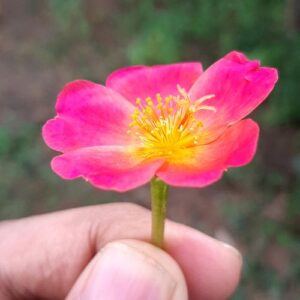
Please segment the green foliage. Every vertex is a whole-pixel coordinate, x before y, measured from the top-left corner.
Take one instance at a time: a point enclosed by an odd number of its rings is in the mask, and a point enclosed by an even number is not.
[[[158,1],[150,0],[139,1],[127,0],[129,14],[121,21],[127,25],[129,33],[133,37],[128,48],[128,54],[131,64],[145,64],[167,63],[186,59],[201,60],[207,65],[217,58],[234,49],[242,50],[252,58],[260,58],[263,64],[273,66],[279,69],[280,75],[280,82],[271,100],[267,111],[262,118],[270,124],[275,124],[291,122],[295,124],[300,124],[300,107],[298,103],[298,78],[300,78],[300,34],[287,26],[287,2],[280,0],[247,0],[243,1],[237,0],[210,0],[193,0],[189,1],[171,0]]]
[[[69,41],[76,40],[84,39],[88,36],[89,32],[89,27],[88,22],[85,17],[83,7],[83,2],[80,0],[63,0],[65,1],[57,0],[50,0],[48,3],[51,13],[55,21],[57,28],[61,35]]]
[[[250,58],[259,58],[264,65],[269,65],[278,68],[281,80],[272,95],[268,104],[268,108],[259,118],[269,125],[292,123],[299,126],[300,120],[300,107],[298,103],[298,78],[300,78],[300,56],[298,55],[300,47],[300,34],[290,26],[287,18],[294,10],[288,6],[287,1],[277,0],[220,0],[192,0],[188,1],[172,0],[145,0],[141,1],[127,0],[122,4],[126,13],[119,16],[119,31],[126,29],[126,34],[129,41],[127,45],[127,55],[131,64],[157,64],[175,62],[181,60],[201,60],[206,67],[215,60],[231,50],[236,49],[245,52]],[[88,37],[91,30],[89,22],[85,14],[84,6],[85,2],[81,0],[50,0],[48,5],[55,21],[58,30],[63,37],[64,43],[54,45],[54,51],[58,54],[67,51],[71,46]]]
[[[296,219],[297,217],[299,220],[300,216],[300,181],[299,176],[290,196],[288,210],[290,218]]]

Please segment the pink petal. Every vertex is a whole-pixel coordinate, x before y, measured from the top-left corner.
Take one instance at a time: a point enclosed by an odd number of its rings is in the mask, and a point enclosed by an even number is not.
[[[205,71],[195,83],[189,93],[192,99],[198,99],[206,95],[214,94],[215,97],[205,102],[205,105],[210,105],[216,108],[218,112],[206,111],[199,111],[199,117],[206,126],[216,126],[224,124],[229,124],[238,121],[247,115],[263,102],[273,89],[278,77],[277,69],[272,68],[260,67],[259,61],[250,61],[242,53],[236,52],[231,52],[222,59],[218,61]]]
[[[57,117],[48,121],[43,128],[43,137],[48,146],[54,150],[63,151],[67,151],[83,147],[98,145],[119,145],[126,144],[130,142],[126,133],[128,125],[131,121],[130,115],[134,108],[129,102],[116,92],[103,86],[87,81],[79,80],[67,84],[59,95],[56,106]]]
[[[133,155],[133,149],[128,147],[116,146],[102,146],[98,147],[92,147],[84,148],[63,154],[54,158],[51,164],[53,171],[65,179],[74,179],[80,177],[82,177],[98,188],[104,189],[115,190],[121,192],[135,188],[148,182],[154,175],[157,169],[161,166],[162,162],[158,161],[152,162],[145,162],[142,160],[137,158]]]
[[[209,185],[219,180],[223,176],[223,171],[220,170],[208,172],[197,172],[194,170],[190,170],[181,168],[177,168],[173,166],[164,171],[157,174],[160,179],[161,179],[169,185],[187,187],[194,187],[201,188]]]
[[[230,167],[235,167],[244,165],[250,162],[254,156],[256,150],[259,132],[259,127],[255,122],[249,119],[246,119],[235,124],[227,129],[222,136],[212,143],[195,147],[191,157],[187,157],[181,164],[165,166],[159,170],[157,174],[162,180],[171,185],[179,186],[202,187],[210,184],[221,178],[223,171]]]
[[[200,63],[180,63],[176,64],[154,66],[152,67],[140,66],[129,67],[118,70],[112,73],[108,78],[106,84],[109,87],[117,91],[130,101],[135,103],[136,98],[140,98],[143,100],[148,97],[155,98],[156,94],[160,93],[163,97],[171,95],[177,95],[178,91],[176,86],[179,85],[188,91],[196,80],[202,73],[202,67]]]

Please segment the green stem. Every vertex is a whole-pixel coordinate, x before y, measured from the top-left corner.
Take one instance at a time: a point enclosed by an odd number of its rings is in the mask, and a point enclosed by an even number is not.
[[[162,181],[155,176],[151,181],[151,195],[152,217],[152,229],[151,242],[156,246],[162,248],[164,243],[164,228],[166,215],[166,211],[168,191],[168,186]]]

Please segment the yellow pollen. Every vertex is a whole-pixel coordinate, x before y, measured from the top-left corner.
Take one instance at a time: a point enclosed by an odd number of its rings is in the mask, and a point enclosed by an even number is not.
[[[208,110],[214,112],[217,110],[212,106],[202,105],[204,101],[211,99],[215,95],[207,95],[195,101],[191,101],[188,94],[185,89],[177,85],[179,95],[175,96],[171,95],[163,98],[160,94],[156,94],[156,99],[146,98],[144,105],[139,97],[136,100],[136,107],[131,116],[133,121],[129,124],[129,129],[126,133],[136,135],[139,141],[138,155],[148,159],[157,158],[162,158],[168,161],[181,161],[193,147],[197,147],[202,130],[203,124],[197,117],[198,110]]]

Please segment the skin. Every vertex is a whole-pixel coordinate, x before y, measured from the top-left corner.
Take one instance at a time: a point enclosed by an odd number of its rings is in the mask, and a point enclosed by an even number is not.
[[[126,298],[131,293],[147,296],[143,299],[202,300],[217,300],[228,299],[235,289],[239,281],[242,259],[237,250],[193,229],[167,220],[165,236],[165,249],[161,250],[149,244],[150,212],[136,205],[124,203],[117,203],[79,208],[0,223],[0,300],[21,299],[108,299],[135,300],[133,296]],[[119,296],[112,295],[112,291],[117,294],[119,289],[113,288],[113,280],[120,289]],[[160,296],[149,296],[152,292]],[[116,269],[112,264],[117,264]]]

